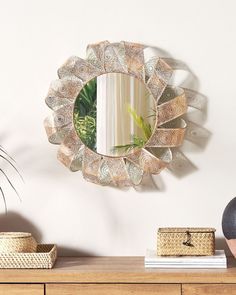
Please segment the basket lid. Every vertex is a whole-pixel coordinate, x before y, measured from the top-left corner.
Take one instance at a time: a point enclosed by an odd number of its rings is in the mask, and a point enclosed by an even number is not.
[[[160,233],[183,233],[187,232],[198,233],[203,233],[214,232],[217,230],[214,228],[205,228],[189,227],[185,227],[173,228],[167,227],[165,228],[159,228],[158,231]]]
[[[18,238],[16,239],[21,238],[25,238],[33,236],[30,234],[32,233],[22,232],[0,232],[0,239],[9,239],[7,238],[11,239]]]

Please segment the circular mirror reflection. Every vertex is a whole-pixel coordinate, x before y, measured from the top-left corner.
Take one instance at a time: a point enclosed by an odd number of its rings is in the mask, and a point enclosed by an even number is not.
[[[74,124],[76,131],[80,138],[86,146],[95,152],[107,156],[120,157],[132,153],[133,151],[143,147],[150,137],[155,126],[156,118],[156,108],[154,99],[147,89],[144,83],[132,76],[121,73],[106,73],[91,80],[83,87],[75,101],[74,114]]]

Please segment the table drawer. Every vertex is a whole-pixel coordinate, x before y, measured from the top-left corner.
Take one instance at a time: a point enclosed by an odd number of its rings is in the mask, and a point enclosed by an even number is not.
[[[135,295],[133,294],[142,295],[181,295],[181,286],[177,284],[170,285],[164,284],[47,284],[46,287],[46,295],[79,295],[106,295],[104,294],[113,295]]]
[[[185,295],[222,295],[224,294],[236,295],[236,284],[184,284],[182,287],[182,294]]]
[[[44,285],[42,284],[0,284],[0,295],[7,295],[5,294],[12,295],[44,295]]]

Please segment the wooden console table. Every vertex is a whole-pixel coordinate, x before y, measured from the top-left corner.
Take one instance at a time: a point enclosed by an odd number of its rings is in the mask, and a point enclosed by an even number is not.
[[[225,294],[236,295],[236,260],[232,258],[228,259],[228,269],[209,269],[201,270],[193,269],[189,270],[159,269],[144,269],[144,257],[84,257],[78,258],[69,257],[58,259],[54,269],[50,270],[0,270],[0,295],[78,295],[135,295],[133,294],[142,295],[200,295],[204,294],[211,295],[220,295]]]

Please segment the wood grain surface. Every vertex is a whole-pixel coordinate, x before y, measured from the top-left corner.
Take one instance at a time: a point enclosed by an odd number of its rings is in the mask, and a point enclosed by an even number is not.
[[[111,295],[135,295],[133,294],[142,295],[181,295],[181,286],[173,284],[168,285],[162,284],[83,284],[50,284],[46,286],[46,294],[49,295],[72,295],[70,294],[77,295],[102,295],[106,294]]]
[[[192,284],[182,285],[182,294],[185,295],[236,295],[236,284]]]
[[[21,269],[17,270],[5,269],[0,270],[0,283],[15,283],[19,282],[24,283],[109,283],[170,283],[174,284],[183,283],[236,283],[236,266],[235,259],[229,259],[228,269],[144,269],[144,257],[82,257],[78,258],[72,257],[66,257],[64,258],[59,258],[54,268],[50,270],[48,269],[39,269],[31,270]]]
[[[1,284],[0,287],[0,295],[40,295],[44,295],[44,285],[34,284]]]

